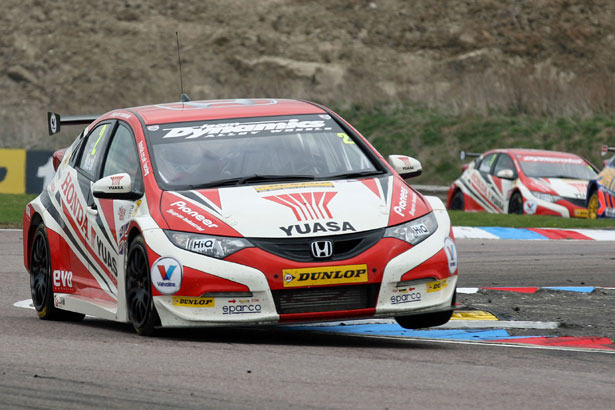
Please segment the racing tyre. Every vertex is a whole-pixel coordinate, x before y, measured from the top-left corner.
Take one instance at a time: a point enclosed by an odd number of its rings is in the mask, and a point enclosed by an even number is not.
[[[589,199],[588,206],[588,219],[596,219],[598,216],[599,202],[598,195],[598,191],[594,191],[590,197]]]
[[[521,194],[517,191],[515,192],[514,192],[510,200],[509,204],[508,213],[511,214],[523,214],[523,200]]]
[[[395,319],[399,325],[406,329],[416,329],[433,327],[437,326],[442,325],[448,322],[452,316],[453,310],[442,312],[408,316],[395,317]]]
[[[54,320],[77,321],[82,320],[85,315],[78,313],[66,311],[58,309],[54,306],[54,297],[52,285],[52,273],[50,253],[45,224],[41,223],[36,229],[30,252],[30,286],[33,305],[40,319],[45,320]]]
[[[429,313],[416,315],[395,317],[395,319],[399,325],[406,329],[416,329],[433,327],[442,325],[448,322],[452,315],[456,305],[457,293],[455,289],[451,303],[451,310],[447,311],[433,313]]]
[[[450,209],[453,210],[465,210],[464,198],[464,194],[460,190],[456,190],[451,200]]]
[[[126,299],[129,319],[138,334],[144,336],[149,336],[153,334],[155,327],[160,325],[160,320],[153,303],[151,278],[149,270],[149,265],[146,248],[143,238],[139,234],[131,243],[128,254],[128,258],[126,270]]]

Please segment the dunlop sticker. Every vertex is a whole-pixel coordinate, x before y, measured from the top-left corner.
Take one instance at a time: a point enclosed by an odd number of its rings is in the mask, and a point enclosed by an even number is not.
[[[447,283],[447,279],[431,282],[426,283],[426,289],[427,293],[436,292],[440,291],[448,286]]]
[[[172,300],[173,306],[179,306],[201,308],[209,308],[215,306],[215,302],[214,298],[189,297],[179,296],[173,296]]]
[[[297,287],[317,285],[345,284],[350,283],[363,283],[368,281],[367,265],[350,265],[326,267],[321,267],[297,269],[283,269],[283,287]]]

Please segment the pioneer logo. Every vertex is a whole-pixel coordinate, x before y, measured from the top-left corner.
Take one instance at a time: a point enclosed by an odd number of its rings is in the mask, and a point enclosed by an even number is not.
[[[315,258],[326,258],[330,257],[333,253],[333,246],[332,242],[328,240],[322,241],[316,241],[311,243],[311,249],[312,253]]]
[[[297,221],[327,219],[332,219],[332,215],[328,207],[329,204],[338,192],[305,192],[303,193],[296,193],[263,197],[263,198],[287,207],[291,209],[296,217]]]

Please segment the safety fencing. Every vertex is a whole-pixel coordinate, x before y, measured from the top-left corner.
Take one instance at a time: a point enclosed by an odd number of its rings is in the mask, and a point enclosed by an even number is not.
[[[52,159],[53,151],[45,151],[18,149],[0,149],[0,193],[22,194],[24,193],[35,194],[40,193],[43,189],[51,180],[55,172],[53,166]]]

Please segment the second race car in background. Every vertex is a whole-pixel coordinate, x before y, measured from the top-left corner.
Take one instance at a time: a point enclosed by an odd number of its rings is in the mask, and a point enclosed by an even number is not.
[[[604,161],[604,168],[597,176],[589,181],[587,192],[587,196],[588,218],[593,219],[606,217],[615,218],[615,155],[608,160]],[[608,152],[615,152],[615,147],[609,147],[605,145],[602,148],[602,155],[606,156]]]
[[[495,149],[482,154],[468,154],[477,157],[475,161],[464,166],[462,175],[450,185],[447,200],[447,207],[452,210],[483,211],[498,213],[549,215],[567,217],[587,217],[586,194],[589,180],[596,177],[597,171],[592,164],[575,154],[554,151],[527,149]]]

